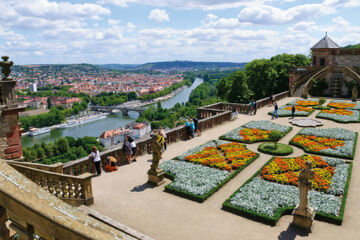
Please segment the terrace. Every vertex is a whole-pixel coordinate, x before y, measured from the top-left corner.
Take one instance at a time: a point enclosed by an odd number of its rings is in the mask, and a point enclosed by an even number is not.
[[[45,237],[55,236],[60,239],[70,233],[79,238],[112,239],[108,232],[130,239],[240,239],[291,239],[305,237],[312,239],[357,239],[360,234],[356,227],[360,219],[358,201],[360,196],[359,169],[357,160],[360,151],[357,143],[354,153],[338,156],[353,165],[344,214],[341,225],[315,220],[313,231],[309,236],[290,227],[292,215],[283,215],[273,227],[262,223],[257,218],[250,219],[222,209],[223,203],[267,163],[274,156],[257,151],[260,143],[244,143],[251,152],[260,153],[258,158],[249,160],[243,167],[231,171],[232,178],[215,192],[207,196],[202,203],[165,191],[165,187],[173,181],[167,179],[165,184],[155,188],[147,185],[147,173],[151,163],[151,155],[146,153],[149,149],[150,138],[137,142],[139,156],[136,163],[126,165],[120,148],[102,152],[102,160],[111,155],[116,157],[120,166],[117,172],[103,174],[99,177],[92,178],[88,172],[94,172],[91,162],[86,158],[64,164],[49,166],[11,162],[8,164],[46,190],[41,189],[4,163],[0,165],[2,171],[5,175],[0,176],[0,180],[7,183],[0,190],[0,210],[6,209],[12,221],[20,219],[22,221],[13,223],[11,228],[27,234],[37,233]],[[163,155],[162,163],[175,158],[193,148],[219,138],[219,137],[252,121],[272,120],[269,113],[273,108],[267,106],[267,99],[258,101],[257,115],[248,115],[249,105],[226,103],[215,104],[198,109],[198,115],[202,118],[199,123],[202,135],[191,140],[183,141],[188,136],[183,126],[168,131],[168,149]],[[299,115],[307,115],[311,118],[318,116],[324,125],[315,129],[342,128],[359,133],[359,117],[355,114],[349,118],[349,110],[356,114],[358,110],[358,105],[347,105],[345,111],[331,111],[320,114],[320,110],[302,112],[301,107],[297,109]],[[278,143],[289,144],[302,128],[289,124],[288,110],[284,107],[280,115],[285,115],[271,122],[285,126],[285,135]],[[276,96],[279,106],[296,102],[296,98],[285,98],[288,92]],[[293,153],[285,157],[298,157],[305,154],[304,149],[309,152],[309,148],[293,147]],[[91,207],[73,208],[52,196],[48,192],[52,193],[73,206],[84,204]],[[95,235],[86,231],[88,221],[100,227],[93,230]],[[50,213],[55,209],[57,218],[70,220],[52,222]],[[235,109],[241,113],[237,119],[230,121],[231,113]],[[334,102],[331,107],[341,107],[342,102]],[[22,208],[31,209],[31,213],[24,215]],[[41,221],[33,220],[40,215],[45,217]],[[29,196],[26,201],[19,200],[25,194]],[[15,182],[19,188],[17,191],[10,181]],[[326,105],[335,100],[327,99]],[[12,176],[8,184],[6,176]],[[63,229],[55,233],[51,229]],[[341,220],[337,219],[335,223],[340,224]],[[41,197],[41,205],[33,203],[39,202]],[[25,229],[20,226],[26,226],[32,226]],[[18,194],[11,196],[15,190]],[[39,191],[38,195],[31,193]],[[339,199],[344,200],[343,194]],[[75,224],[79,225],[76,231]],[[44,225],[49,227],[41,229]],[[354,160],[350,160],[354,154]],[[12,202],[8,204],[10,197]]]
[[[289,226],[292,221],[292,215],[283,215],[274,227],[222,210],[222,204],[241,186],[259,170],[272,156],[261,152],[259,157],[204,202],[199,203],[165,191],[165,186],[171,183],[167,178],[165,184],[155,188],[146,185],[147,177],[146,172],[150,168],[151,160],[151,155],[147,154],[138,157],[138,162],[120,167],[118,171],[113,173],[106,173],[99,177],[93,179],[93,192],[95,201],[91,208],[109,217],[141,232],[155,239],[282,239],[290,239],[306,237]],[[353,161],[352,179],[349,189],[343,221],[341,226],[316,220],[312,232],[308,237],[312,239],[357,239],[360,235],[357,224],[360,220],[358,201],[360,196],[359,169],[358,157],[360,153],[359,147],[356,147],[355,157]],[[204,131],[201,136],[188,141],[177,142],[168,146],[168,150],[164,153],[162,162],[172,159],[192,148],[218,138],[222,135],[246,123],[256,120],[270,120],[268,113],[273,108],[269,107],[258,108],[257,115],[241,115],[237,120],[225,122],[219,126]],[[287,144],[302,128],[288,124],[289,117],[283,117],[272,121],[279,124],[294,128],[278,142]],[[322,119],[323,125],[320,129],[339,127],[353,131],[359,132],[360,128],[353,124],[345,124],[337,123],[332,120]],[[301,149],[293,146],[294,152],[289,157],[297,157],[306,153]],[[258,153],[257,147],[260,143],[245,144],[249,150]],[[280,106],[290,102],[296,98],[286,98],[278,102]],[[308,116],[313,119],[320,111],[316,110]],[[324,105],[329,104],[329,98]]]

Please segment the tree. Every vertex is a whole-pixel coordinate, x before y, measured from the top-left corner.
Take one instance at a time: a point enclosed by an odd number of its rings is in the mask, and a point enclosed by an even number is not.
[[[133,92],[129,92],[127,95],[129,101],[134,100],[138,99],[137,98],[137,96],[136,92],[132,91]]]
[[[69,150],[69,143],[67,139],[66,138],[62,138],[58,141],[57,146],[58,144],[58,149],[61,154],[67,153]]]
[[[275,148],[276,149],[277,147],[276,143],[277,145],[277,143],[283,136],[282,132],[281,132],[277,130],[273,130],[269,133],[269,137],[270,141],[274,142]]]
[[[251,90],[249,88],[247,84],[247,79],[246,75],[243,71],[239,71],[235,73],[230,92],[229,93],[227,100],[230,102],[239,103],[248,103],[251,99],[253,94]]]
[[[51,101],[51,97],[48,97],[47,100],[47,109],[51,109],[52,106]]]

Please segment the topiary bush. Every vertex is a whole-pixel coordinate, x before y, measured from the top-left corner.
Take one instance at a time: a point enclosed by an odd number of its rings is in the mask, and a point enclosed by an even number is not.
[[[269,139],[272,143],[273,141],[276,149],[277,143],[283,136],[282,132],[281,132],[277,130],[272,130],[269,134]]]
[[[258,151],[264,153],[273,155],[284,156],[288,155],[293,153],[293,148],[290,146],[285,144],[279,143],[277,143],[276,148],[274,143],[263,143],[258,146]]]

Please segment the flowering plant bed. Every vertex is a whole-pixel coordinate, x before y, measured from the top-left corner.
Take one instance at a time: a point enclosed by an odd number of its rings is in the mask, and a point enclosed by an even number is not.
[[[319,99],[297,99],[295,100],[294,100],[286,104],[286,105],[290,105],[307,106],[316,106],[320,105]]]
[[[260,155],[247,149],[245,145],[239,143],[223,141],[219,141],[210,141],[195,148],[196,152],[192,149],[186,153],[179,156],[172,160],[167,161],[161,164],[160,168],[164,169],[167,177],[174,180],[169,185],[165,186],[165,190],[196,201],[202,202],[212,195],[216,191],[235,176],[258,157]]]
[[[343,100],[332,100],[327,106],[329,107],[341,109],[349,109],[360,110],[360,102],[355,102]]]
[[[294,115],[297,116],[308,116],[315,110],[311,107],[301,106],[299,105],[295,105],[295,111]],[[292,116],[292,110],[291,112],[292,106],[284,105],[286,106],[283,106],[279,107],[278,112],[278,116],[281,117],[287,117]],[[273,111],[271,111],[267,113],[270,115],[273,115]]]
[[[306,152],[311,153],[315,153],[321,155],[340,157],[350,159],[354,158],[355,149],[357,140],[357,133],[352,131],[340,128],[316,129],[304,128],[292,139],[290,140],[290,144],[301,148]]]
[[[345,123],[353,123],[360,122],[360,115],[358,110],[344,109],[342,108],[338,109],[335,108],[327,110],[323,110],[315,117],[320,118],[332,120],[336,122]]]
[[[304,155],[296,158],[287,158],[275,157],[271,159],[230,197],[223,204],[223,209],[233,212],[251,219],[260,221],[274,226],[283,214],[290,214],[299,201],[299,196],[297,184],[297,176],[292,177],[305,168],[305,161],[312,161],[316,177],[311,181],[316,189],[309,191],[309,205],[315,208],[316,212],[315,218],[340,225],[342,223],[346,200],[351,174],[352,164],[339,159],[308,155]],[[329,173],[328,168],[334,169]]]
[[[269,141],[269,133],[274,130],[277,130],[283,133],[283,137],[284,136],[291,131],[292,127],[282,125],[274,123],[270,121],[252,121],[245,124],[240,127],[233,130],[221,136],[220,135],[220,139],[240,142],[251,143],[265,141]]]

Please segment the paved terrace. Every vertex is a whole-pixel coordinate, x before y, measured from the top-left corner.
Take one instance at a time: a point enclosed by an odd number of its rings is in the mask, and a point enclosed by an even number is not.
[[[153,188],[146,185],[147,177],[146,173],[150,167],[152,156],[148,154],[138,157],[138,161],[129,165],[121,166],[117,172],[111,173],[104,173],[99,177],[93,178],[93,190],[95,202],[92,208],[112,218],[157,240],[178,239],[204,239],[208,240],[231,239],[352,239],[360,239],[360,206],[359,202],[360,196],[360,149],[358,140],[349,192],[347,199],[343,224],[339,226],[315,220],[313,227],[313,233],[307,236],[293,230],[289,225],[292,221],[292,216],[286,215],[281,218],[275,227],[270,226],[221,210],[222,203],[263,165],[272,157],[266,154],[259,154],[261,156],[203,203],[195,202],[163,191],[165,185],[170,184],[170,180],[166,179],[166,184]],[[257,116],[245,115],[239,115],[238,119],[203,132],[201,136],[188,141],[182,141],[169,145],[167,150],[163,155],[163,161],[171,159],[193,147],[204,143],[209,140],[217,139],[221,135],[251,120],[270,120],[271,116],[267,115],[268,111],[273,110],[270,106],[258,110]],[[360,124],[339,124],[328,120],[320,119],[325,124],[321,128],[339,127],[360,132]],[[294,126],[292,131],[279,142],[288,144],[289,140],[302,128]],[[294,152],[291,156],[299,156],[305,153],[302,149],[294,147]],[[277,123],[288,125],[288,117],[272,120]],[[257,152],[258,143],[246,144],[250,150]],[[280,107],[295,98],[286,98],[278,102]],[[317,110],[308,117],[314,118],[319,111]]]

